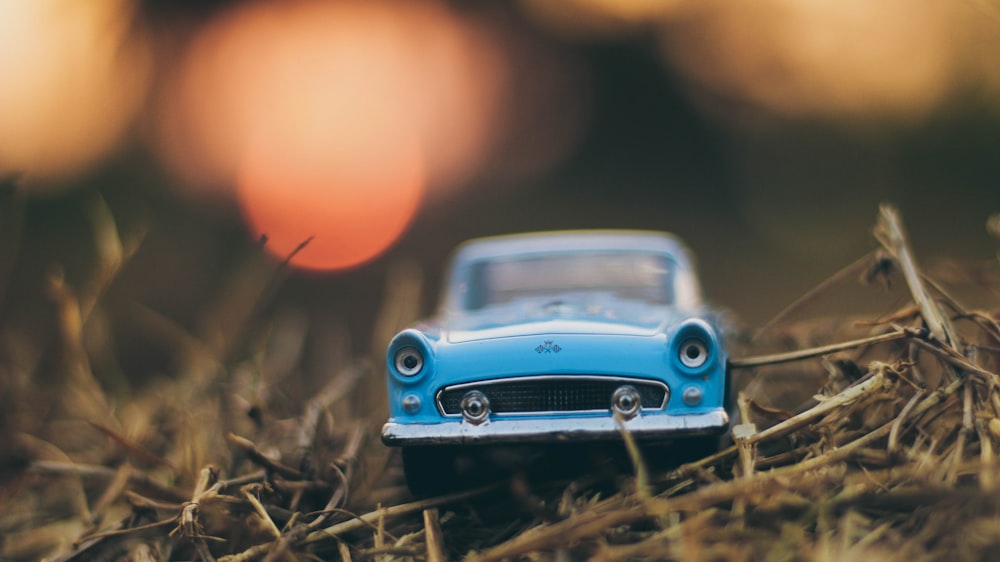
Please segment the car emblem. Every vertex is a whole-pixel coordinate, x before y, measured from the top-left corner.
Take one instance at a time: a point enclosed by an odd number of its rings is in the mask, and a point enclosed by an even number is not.
[[[545,353],[559,353],[562,349],[558,344],[554,344],[552,340],[546,340],[540,345],[534,348],[536,352],[540,354]]]

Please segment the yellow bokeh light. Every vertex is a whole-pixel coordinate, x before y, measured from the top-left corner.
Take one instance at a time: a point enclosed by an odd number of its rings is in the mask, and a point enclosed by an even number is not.
[[[916,7],[908,0],[820,2],[797,2],[789,0],[770,0],[748,4],[706,3],[664,33],[665,53],[696,85],[723,95],[742,99],[791,118],[813,115],[901,118],[924,115],[940,103],[951,87],[954,46],[947,23],[953,9],[943,4],[923,3]]]
[[[151,52],[133,33],[131,3],[124,0],[97,0],[82,2],[52,0],[0,1],[0,96],[0,174],[23,173],[29,178],[47,179],[64,177],[82,170],[113,150],[134,118],[143,101],[151,74]]]
[[[475,174],[493,143],[506,86],[507,62],[487,26],[462,20],[437,1],[417,1],[400,4],[388,2],[318,2],[314,0],[295,0],[286,2],[249,4],[223,14],[199,33],[186,56],[175,84],[163,97],[157,121],[157,142],[165,162],[186,184],[203,189],[209,186],[229,190],[254,124],[281,105],[308,113],[316,110],[291,98],[317,86],[330,91],[355,88],[358,79],[368,91],[385,92],[419,129],[430,189],[441,192],[462,184]],[[310,82],[331,74],[341,76],[319,86]],[[303,118],[320,128],[321,112]]]

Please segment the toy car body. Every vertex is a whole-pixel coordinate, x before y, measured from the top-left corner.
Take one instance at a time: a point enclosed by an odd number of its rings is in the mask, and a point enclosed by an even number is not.
[[[472,240],[460,247],[453,259],[440,310],[434,318],[395,335],[387,349],[389,418],[381,433],[384,444],[404,447],[404,466],[410,479],[433,459],[436,446],[473,444],[617,440],[625,430],[641,441],[722,434],[729,426],[727,357],[719,326],[719,314],[704,305],[691,260],[685,246],[670,234],[639,231],[570,231],[516,235]]]

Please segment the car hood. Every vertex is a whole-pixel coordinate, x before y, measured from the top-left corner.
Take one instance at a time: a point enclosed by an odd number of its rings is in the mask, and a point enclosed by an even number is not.
[[[652,336],[662,332],[674,321],[680,318],[680,314],[671,307],[654,306],[644,302],[622,301],[601,304],[558,300],[545,303],[515,303],[498,306],[471,314],[452,315],[442,324],[443,335],[449,343],[461,343],[509,337],[555,334],[574,334]]]

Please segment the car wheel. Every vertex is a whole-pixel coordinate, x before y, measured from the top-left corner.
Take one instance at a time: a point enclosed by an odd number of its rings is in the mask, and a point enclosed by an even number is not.
[[[456,489],[458,478],[455,463],[455,452],[447,447],[403,447],[402,452],[403,467],[408,488],[416,496],[427,496],[443,494]]]

